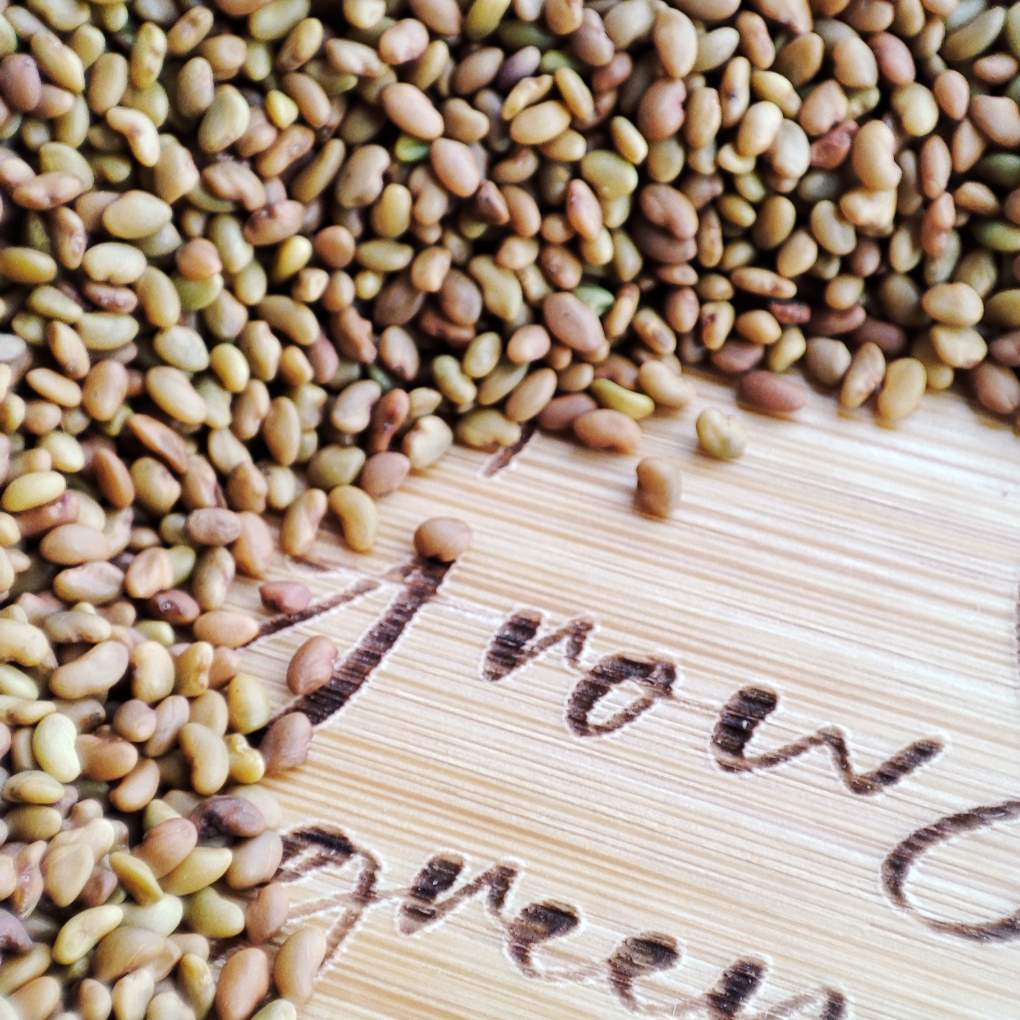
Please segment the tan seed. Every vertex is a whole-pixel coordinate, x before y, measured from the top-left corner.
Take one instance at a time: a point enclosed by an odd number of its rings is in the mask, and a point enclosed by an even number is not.
[[[916,410],[925,391],[927,383],[927,376],[924,365],[915,358],[901,358],[890,362],[887,368],[884,381],[878,397],[877,411],[881,418],[890,422],[896,422],[908,416]]]
[[[632,418],[617,410],[602,408],[582,413],[572,421],[572,428],[575,435],[584,445],[596,450],[611,450],[615,452],[631,454],[637,452],[641,439],[641,429]]]
[[[435,517],[424,522],[415,530],[414,541],[415,549],[421,556],[437,559],[441,562],[452,562],[461,556],[471,545],[472,535],[471,527],[459,519],[448,517]]]

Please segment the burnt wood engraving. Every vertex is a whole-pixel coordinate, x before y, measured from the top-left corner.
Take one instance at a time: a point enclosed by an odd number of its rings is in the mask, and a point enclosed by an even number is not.
[[[914,741],[871,771],[860,773],[853,768],[848,742],[843,732],[837,727],[825,727],[770,752],[748,756],[745,752],[757,729],[778,707],[779,699],[775,692],[761,687],[746,687],[735,693],[723,708],[713,734],[712,743],[718,765],[729,772],[752,772],[777,767],[817,748],[828,748],[836,771],[849,791],[859,795],[871,795],[896,783],[941,753],[944,744],[936,739],[925,739]]]
[[[657,932],[624,935],[607,958],[565,965],[552,962],[543,948],[578,931],[584,923],[580,908],[552,899],[529,903],[514,913],[509,904],[522,871],[518,863],[498,862],[472,875],[463,856],[446,852],[432,854],[407,886],[392,888],[382,885],[383,861],[337,825],[325,822],[298,826],[286,836],[281,881],[301,884],[317,876],[328,881],[331,892],[295,906],[291,919],[323,918],[328,924],[326,967],[336,966],[367,912],[391,906],[397,931],[403,937],[422,936],[473,899],[482,902],[492,935],[510,964],[522,975],[535,981],[601,984],[626,1011],[636,1015],[717,1020],[839,1020],[850,1016],[850,1002],[844,991],[822,986],[763,1008],[754,1005],[767,984],[767,965],[751,955],[735,960],[708,991],[692,995],[642,987],[645,980],[683,966],[683,947],[675,935]],[[587,615],[548,627],[543,612],[526,608],[509,614],[483,649],[479,680],[489,684],[503,683],[554,650],[574,677],[563,710],[569,734],[586,740],[620,732],[661,703],[680,700],[678,665],[664,655],[617,652],[592,660],[586,653],[597,623]],[[938,759],[945,749],[942,739],[917,738],[869,771],[856,769],[847,733],[828,724],[773,749],[751,752],[751,743],[780,706],[780,694],[767,686],[741,686],[721,705],[708,742],[716,766],[726,773],[751,775],[779,768],[815,751],[826,753],[847,792],[864,797],[876,795]],[[369,681],[421,612],[439,594],[451,566],[414,558],[377,577],[355,579],[346,588],[295,615],[275,617],[264,624],[258,640],[269,639],[303,623],[354,604],[373,592],[394,588],[386,609],[339,660],[328,685],[287,705],[282,711],[303,711],[317,727],[330,723]],[[980,942],[1003,942],[1020,937],[1020,910],[990,921],[948,921],[929,915],[907,894],[910,875],[925,856],[951,840],[965,839],[986,829],[1020,820],[1020,799],[951,814],[905,837],[881,863],[881,880],[888,902],[936,934]],[[600,713],[602,702],[618,691],[632,696],[624,707]],[[1018,604],[1018,655],[1020,651],[1020,608]]]
[[[595,627],[595,622],[588,618],[573,619],[552,632],[539,637],[543,616],[539,611],[524,610],[512,614],[492,638],[485,652],[482,669],[482,679],[489,682],[498,682],[507,678],[558,645],[565,644],[564,662],[577,668],[589,636]]]
[[[605,736],[634,722],[660,701],[675,697],[676,665],[666,658],[618,653],[604,657],[587,670],[582,657],[596,625],[592,619],[580,616],[542,634],[542,614],[529,609],[513,613],[500,627],[484,652],[481,679],[493,683],[505,680],[561,645],[564,664],[582,673],[568,697],[565,715],[568,728],[577,737]],[[746,687],[737,691],[722,707],[710,743],[718,767],[733,773],[753,773],[773,769],[788,763],[817,748],[828,749],[837,775],[851,794],[870,796],[896,783],[940,755],[945,745],[937,738],[917,739],[870,771],[858,773],[853,766],[848,738],[842,729],[829,725],[769,752],[749,756],[745,750],[757,730],[779,706],[779,695],[763,687]],[[601,723],[591,722],[591,713],[613,689],[627,682],[635,687],[636,699]]]
[[[635,721],[662,699],[668,698],[672,694],[676,676],[676,666],[669,661],[655,657],[641,657],[622,654],[614,654],[603,658],[580,678],[569,696],[566,711],[566,722],[572,733],[580,737],[602,736],[614,732]],[[600,702],[618,686],[625,683],[633,684],[637,690],[637,696],[630,704],[614,713],[603,722],[593,722],[590,717]]]
[[[450,565],[415,559],[384,575],[384,580],[398,583],[398,588],[383,614],[350,651],[339,660],[329,682],[321,688],[292,701],[283,708],[280,714],[296,711],[304,712],[315,726],[327,724],[371,678],[376,670],[402,637],[420,610],[435,596],[448,572]],[[379,582],[359,580],[344,592],[307,608],[298,622],[304,622],[340,605],[352,603],[380,586]],[[277,633],[289,625],[284,622],[276,626]]]
[[[423,935],[474,899],[481,899],[494,941],[501,946],[506,959],[523,976],[541,982],[602,984],[628,1012],[644,1016],[697,1018],[701,1020],[841,1020],[849,1016],[849,1001],[843,992],[826,987],[804,992],[756,1011],[755,1001],[766,989],[767,965],[754,957],[738,959],[725,970],[713,987],[704,993],[688,994],[659,988],[656,1003],[640,987],[641,980],[681,966],[683,953],[678,939],[658,931],[624,936],[607,958],[560,966],[544,959],[541,948],[578,930],[584,921],[579,907],[552,899],[530,903],[515,912],[509,904],[522,870],[516,863],[497,863],[458,884],[467,869],[464,859],[454,854],[439,854],[429,858],[407,886],[387,889],[381,885],[382,861],[372,850],[361,846],[338,826],[326,823],[298,827],[287,834],[279,881],[301,884],[317,875],[334,883],[345,877],[347,888],[296,906],[291,915],[295,921],[321,917],[329,921],[325,967],[338,966],[345,946],[368,911],[389,907],[394,913],[398,933],[407,937]]]
[[[1020,820],[1020,800],[1010,800],[998,804],[983,806],[947,816],[911,834],[892,850],[883,862],[882,875],[884,888],[893,904],[908,911],[928,928],[940,933],[978,942],[1004,942],[1020,938],[1020,909],[1008,915],[991,921],[977,922],[947,921],[927,915],[908,898],[906,886],[910,873],[923,857],[941,844],[960,839],[1004,823]]]

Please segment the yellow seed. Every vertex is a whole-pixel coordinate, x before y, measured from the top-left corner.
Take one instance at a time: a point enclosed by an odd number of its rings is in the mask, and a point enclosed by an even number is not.
[[[878,400],[877,408],[879,416],[886,421],[895,422],[911,414],[919,404],[927,386],[927,373],[922,362],[914,358],[899,358],[888,365]]]
[[[47,283],[55,279],[57,274],[57,265],[53,258],[44,252],[27,247],[5,246],[0,251],[0,277],[5,277],[12,282],[24,284],[38,284]]]
[[[159,884],[148,865],[140,859],[125,852],[118,852],[110,855],[109,864],[125,889],[140,906],[149,906],[159,901],[163,894]]]
[[[742,456],[746,449],[748,438],[743,426],[736,420],[715,409],[707,409],[699,415],[696,425],[699,444],[703,451],[716,459],[725,460],[733,460]]]
[[[56,963],[63,965],[70,965],[75,963],[87,954],[95,945],[120,924],[123,918],[123,912],[119,906],[104,905],[83,910],[65,923],[59,932],[53,946],[53,958]]]
[[[4,491],[0,504],[4,510],[11,512],[22,512],[48,503],[56,499],[64,492],[66,485],[63,475],[53,471],[37,471],[24,474],[12,480]]]
[[[33,752],[37,761],[42,768],[61,783],[70,783],[75,781],[81,773],[81,766],[75,746],[77,728],[69,716],[56,712],[47,716],[38,723],[33,733]]]

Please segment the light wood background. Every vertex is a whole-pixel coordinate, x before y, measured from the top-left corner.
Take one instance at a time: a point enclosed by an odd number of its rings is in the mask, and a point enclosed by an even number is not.
[[[710,461],[695,451],[693,420],[701,405],[732,406],[731,390],[705,378],[696,408],[648,423],[643,453],[676,456],[686,465],[684,505],[670,523],[642,518],[631,509],[634,458],[591,453],[549,436],[537,436],[497,475],[486,477],[487,456],[460,449],[385,503],[381,542],[372,556],[355,557],[330,530],[315,553],[326,570],[280,561],[275,576],[302,578],[321,599],[407,560],[414,526],[426,516],[449,512],[470,521],[476,541],[360,693],[317,734],[308,766],[277,784],[291,826],[329,822],[382,861],[381,889],[400,890],[438,852],[462,856],[468,878],[501,861],[521,869],[504,909],[509,919],[531,902],[569,903],[583,917],[578,930],[536,951],[536,967],[572,970],[606,958],[624,937],[652,931],[676,937],[683,954],[677,966],[637,982],[647,1015],[723,1018],[697,1002],[737,958],[755,957],[768,964],[765,980],[737,1018],[822,1017],[818,1003],[784,1011],[769,1007],[826,986],[847,996],[846,1015],[865,1020],[1003,1020],[1020,1017],[1020,940],[986,945],[937,934],[889,901],[881,885],[881,861],[901,839],[947,814],[1020,796],[1017,604],[1020,575],[1020,439],[952,394],[929,395],[920,413],[894,430],[876,426],[867,412],[844,417],[829,396],[816,393],[794,423],[741,412],[752,437],[746,458],[731,465]],[[475,897],[438,925],[409,936],[397,930],[395,901],[369,910],[323,977],[307,1015],[313,1018],[515,1020],[631,1017],[599,970],[582,981],[525,977],[503,947],[501,926]],[[498,684],[479,679],[484,650],[500,623],[521,607],[542,611],[551,625],[582,614],[598,621],[585,653],[586,667],[610,652],[653,653],[676,659],[677,695],[610,737],[582,739],[568,731],[563,708],[578,675],[557,649]],[[824,749],[751,776],[723,772],[712,757],[710,739],[721,706],[749,683],[768,686],[780,695],[780,707],[757,731],[748,751],[770,750],[829,724],[844,729],[857,770],[871,769],[915,739],[937,736],[947,746],[941,756],[875,797],[849,793]],[[909,887],[916,904],[931,916],[982,922],[1020,910],[1020,824],[1005,824],[945,847],[924,859]],[[284,699],[283,673],[290,653],[312,632],[322,632],[349,650],[383,610],[397,588],[386,583],[364,599],[255,644],[244,661]],[[315,923],[335,921],[354,871],[334,868],[293,885],[295,900],[337,900]],[[254,586],[238,591],[241,604],[255,606]]]

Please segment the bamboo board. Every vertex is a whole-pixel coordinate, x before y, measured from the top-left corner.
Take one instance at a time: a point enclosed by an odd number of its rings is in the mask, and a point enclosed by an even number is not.
[[[286,871],[299,913],[330,929],[335,949],[306,1015],[316,1018],[471,1020],[661,1017],[898,1020],[1009,1020],[1020,1015],[1020,707],[1017,644],[1020,567],[1020,443],[1008,429],[979,417],[958,395],[930,395],[918,415],[893,431],[841,413],[820,393],[792,423],[746,414],[752,445],[740,463],[714,463],[694,452],[693,411],[649,423],[643,452],[679,456],[687,462],[683,509],[667,524],[640,517],[630,508],[634,458],[593,454],[546,435],[533,437],[507,464],[461,449],[385,503],[382,541],[373,556],[355,558],[330,531],[310,563],[279,563],[276,576],[303,579],[330,608],[294,627],[277,623],[247,652],[246,668],[267,679],[284,706],[283,670],[296,645],[316,631],[333,637],[346,657],[331,689],[308,708],[321,720],[308,765],[278,784],[290,830]],[[420,519],[438,513],[461,515],[475,527],[475,546],[447,572],[411,563],[409,536]],[[733,404],[729,389],[701,379],[700,403]],[[253,585],[235,596],[242,605],[257,605]]]

